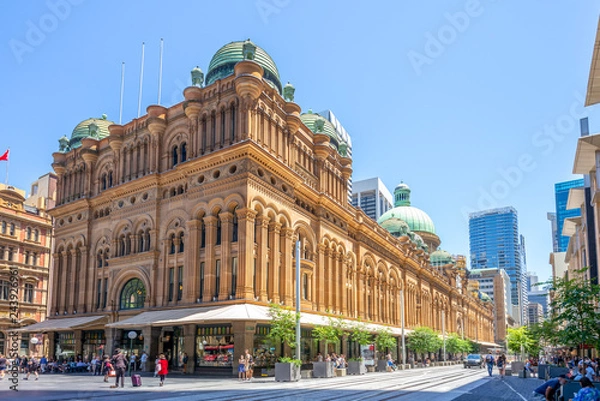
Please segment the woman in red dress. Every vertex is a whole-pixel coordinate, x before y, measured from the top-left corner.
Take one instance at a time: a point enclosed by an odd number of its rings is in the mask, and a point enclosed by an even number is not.
[[[158,372],[158,373],[160,380],[160,386],[163,386],[165,378],[168,373],[168,362],[165,358],[165,354],[160,354],[158,363],[159,363],[160,368]]]

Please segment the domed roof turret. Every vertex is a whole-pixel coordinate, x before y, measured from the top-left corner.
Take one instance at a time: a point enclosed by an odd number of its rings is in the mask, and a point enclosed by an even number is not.
[[[330,138],[330,142],[331,146],[337,150],[340,143],[341,139],[332,123],[323,117],[318,114],[312,112],[310,109],[308,112],[301,115],[300,118],[305,125],[314,133],[322,133],[328,135]]]
[[[392,218],[397,218],[406,222],[412,231],[417,232],[424,232],[432,234],[436,234],[434,224],[431,218],[423,211],[417,208],[410,206],[410,189],[407,184],[401,183],[396,188],[394,192],[395,207],[382,215],[378,220],[378,224],[383,225],[384,222]]]
[[[233,74],[235,65],[240,61],[244,60],[244,46],[249,44],[255,46],[253,60],[263,67],[264,71],[264,79],[271,83],[281,94],[282,92],[282,84],[276,64],[266,51],[247,40],[248,41],[240,41],[232,42],[223,46],[215,53],[210,62],[206,76],[206,85],[213,84],[216,80],[221,79]]]
[[[430,259],[431,265],[436,267],[443,266],[445,265],[454,263],[455,261],[452,255],[448,252],[444,250],[438,249],[430,254]]]
[[[101,118],[89,118],[79,123],[72,132],[68,145],[60,151],[67,151],[80,146],[83,138],[91,137],[99,140],[109,136],[108,126],[113,125],[113,121],[108,120],[106,114],[102,114]],[[64,140],[62,137],[60,143],[62,149]]]

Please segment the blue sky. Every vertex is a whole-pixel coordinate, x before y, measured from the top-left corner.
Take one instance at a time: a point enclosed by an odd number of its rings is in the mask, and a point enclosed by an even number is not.
[[[171,105],[182,100],[182,90],[190,84],[189,72],[196,64],[206,72],[211,57],[224,43],[249,38],[268,52],[276,62],[283,81],[296,85],[296,101],[305,110],[332,109],[353,138],[354,180],[380,176],[391,191],[402,180],[411,186],[413,206],[424,209],[433,219],[444,249],[454,253],[469,254],[466,212],[512,204],[519,212],[520,230],[526,238],[528,267],[543,279],[550,277],[551,233],[545,212],[554,210],[553,183],[578,177],[571,174],[580,116],[589,116],[592,133],[600,130],[600,114],[596,108],[583,109],[583,105],[599,11],[594,1],[542,1],[512,2],[499,0],[368,2],[275,0],[213,2],[187,1],[101,1],[79,0],[21,1],[4,1],[0,21],[0,107],[4,116],[0,136],[0,149],[11,148],[9,184],[27,189],[33,180],[51,170],[52,153],[58,149],[58,138],[69,133],[81,120],[107,113],[110,119],[118,122],[121,61],[126,63],[124,122],[136,117],[141,45],[146,42],[143,108],[157,102],[159,40],[164,37],[162,104]],[[4,162],[0,167],[0,177],[4,180]]]

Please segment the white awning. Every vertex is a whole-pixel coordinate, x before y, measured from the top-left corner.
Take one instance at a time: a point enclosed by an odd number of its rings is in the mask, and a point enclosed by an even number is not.
[[[83,328],[94,325],[101,324],[109,318],[104,315],[100,316],[91,316],[63,318],[56,318],[46,319],[45,321],[37,323],[17,329],[16,331],[27,332],[57,331],[68,331]]]
[[[585,193],[583,187],[576,187],[569,190],[568,198],[566,208],[566,210],[576,209],[580,209],[583,204],[584,204],[585,200]]]
[[[249,320],[263,322],[269,322],[271,318],[268,313],[270,308],[253,304],[233,304],[235,305],[190,308],[184,309],[178,309],[144,312],[123,321],[107,324],[106,327],[121,328],[130,328],[146,326],[153,326],[157,327],[190,324],[207,324],[218,322],[227,322],[243,320]],[[329,325],[328,317],[311,313],[301,312],[301,324],[306,326]],[[383,329],[390,329],[393,335],[401,335],[402,331],[400,327],[392,327],[375,324],[366,324],[367,329],[373,332]],[[343,322],[351,326],[358,323],[354,320],[342,319]],[[405,334],[409,334],[412,330],[405,329]]]
[[[573,174],[588,174],[595,169],[596,152],[600,150],[600,134],[595,134],[593,135],[585,136],[578,139],[573,169]]]

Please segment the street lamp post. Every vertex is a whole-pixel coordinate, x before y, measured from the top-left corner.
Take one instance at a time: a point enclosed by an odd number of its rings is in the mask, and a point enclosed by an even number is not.
[[[446,344],[445,325],[445,312],[446,311],[442,310],[442,325],[443,343],[443,361],[446,362]]]
[[[133,339],[137,337],[137,332],[133,331],[129,331],[127,335],[130,340],[130,353],[129,357],[130,359],[128,362],[127,360],[129,367],[129,374],[131,377],[132,373],[131,368],[131,364],[130,360],[131,360],[131,355],[133,354],[132,343]]]
[[[401,331],[402,353],[402,359],[403,369],[405,368],[406,362],[405,336],[405,332],[404,311],[404,297],[403,290],[400,290],[401,312]]]
[[[296,243],[296,358],[301,361],[301,347],[300,345],[301,341],[300,337],[301,337],[300,310],[300,299],[301,301],[300,292],[300,242],[299,239]]]

